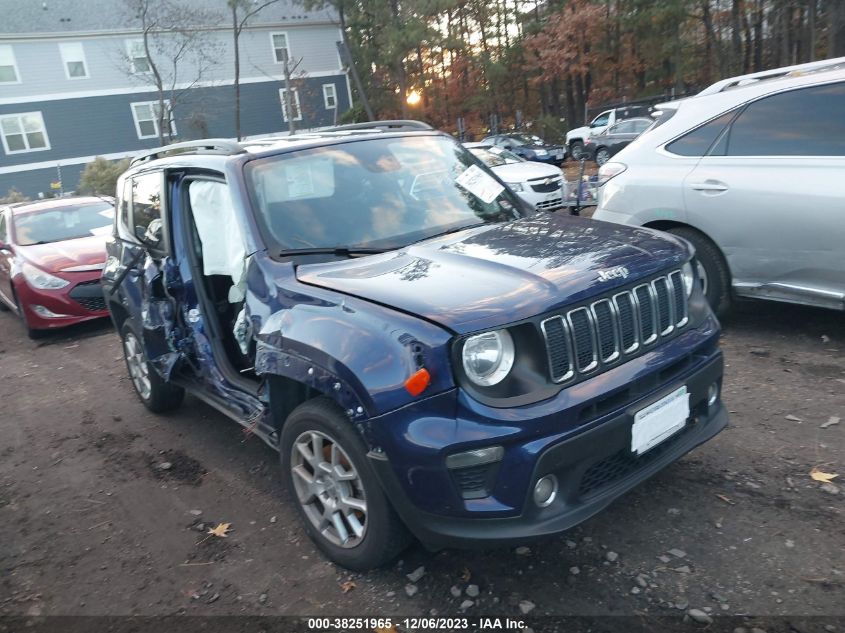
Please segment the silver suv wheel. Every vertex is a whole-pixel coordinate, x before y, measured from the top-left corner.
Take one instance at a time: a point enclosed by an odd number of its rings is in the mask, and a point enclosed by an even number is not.
[[[124,354],[131,379],[136,390],[141,398],[146,401],[150,398],[152,388],[149,373],[149,369],[141,346],[134,333],[129,332],[125,335],[124,342]]]
[[[334,545],[345,548],[353,548],[361,542],[367,531],[367,503],[363,482],[348,455],[338,441],[322,432],[312,430],[301,433],[292,444],[290,465],[296,496],[310,522],[323,537]]]

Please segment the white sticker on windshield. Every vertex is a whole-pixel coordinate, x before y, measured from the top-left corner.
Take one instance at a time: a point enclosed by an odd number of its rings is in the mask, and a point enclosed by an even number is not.
[[[94,236],[99,236],[108,235],[112,232],[112,228],[110,225],[108,226],[92,228],[89,232]]]
[[[106,218],[110,219],[114,219],[114,210],[113,208],[109,208],[99,212],[99,215]]]
[[[455,182],[462,187],[480,199],[483,203],[491,203],[505,188],[476,165],[472,165],[457,177]]]
[[[290,198],[298,198],[310,196],[314,195],[314,185],[310,167],[307,163],[303,165],[294,162],[287,167],[286,174],[288,189],[288,194]]]

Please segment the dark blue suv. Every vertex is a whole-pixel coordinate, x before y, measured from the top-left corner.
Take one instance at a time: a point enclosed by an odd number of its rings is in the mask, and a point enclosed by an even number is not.
[[[175,144],[138,157],[119,181],[116,220],[103,280],[110,312],[123,341],[128,370],[141,401],[154,413],[178,407],[186,391],[231,417],[280,453],[283,476],[310,536],[328,557],[347,568],[367,569],[395,558],[413,534],[431,548],[520,542],[572,528],[725,427],[728,418],[720,399],[722,368],[718,324],[702,293],[689,243],[668,234],[530,210],[452,137],[415,122],[384,122],[247,142],[212,140]]]

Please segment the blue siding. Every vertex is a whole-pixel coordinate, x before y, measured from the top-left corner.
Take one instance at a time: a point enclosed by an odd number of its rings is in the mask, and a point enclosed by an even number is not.
[[[48,195],[58,194],[58,191],[51,191],[50,184],[58,180],[58,172],[56,167],[51,167],[8,174],[0,174],[0,197],[5,196],[11,187],[13,187],[33,199],[38,197],[39,192]],[[61,166],[61,176],[65,192],[73,191],[78,184],[80,175],[85,166],[83,163],[76,165]]]
[[[130,106],[132,102],[153,101],[157,98],[154,92],[0,105],[0,114],[41,111],[50,143],[51,150],[6,155],[0,150],[0,167],[66,160],[82,157],[135,151],[158,146],[157,138],[138,140]],[[173,110],[179,140],[207,137],[234,137],[234,87],[226,86],[193,89]],[[279,93],[285,82],[269,81],[241,85],[241,135],[255,135],[284,131],[289,128],[283,119]],[[339,114],[350,108],[345,76],[340,74],[328,77],[309,78],[298,82],[303,120],[296,122],[299,129],[333,124],[334,112],[324,108],[322,85],[329,82],[335,85]],[[23,172],[0,174],[0,197],[12,186],[29,196],[49,191],[49,183],[56,179],[56,171],[53,167]],[[62,165],[64,189],[71,190],[76,188],[83,165]]]

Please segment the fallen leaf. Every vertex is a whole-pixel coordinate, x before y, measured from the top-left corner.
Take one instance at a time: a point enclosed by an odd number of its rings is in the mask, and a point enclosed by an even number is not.
[[[830,417],[829,417],[828,421],[820,425],[820,428],[824,429],[839,424],[841,418],[832,416]]]
[[[838,477],[838,474],[828,473],[820,470],[816,467],[812,467],[814,468],[810,471],[810,475],[813,480],[825,483],[830,483],[834,479]]]
[[[725,502],[731,505],[735,505],[735,502],[728,497],[722,494],[721,494],[716,493],[716,497]]]
[[[356,588],[356,584],[353,580],[349,580],[341,583],[340,585],[341,591],[345,594],[352,590]]]
[[[464,582],[468,582],[471,578],[471,573],[469,569],[468,568],[464,568],[461,576],[461,580]]]
[[[208,534],[211,535],[224,538],[227,537],[231,524],[229,523],[220,523],[214,528],[208,530]]]

